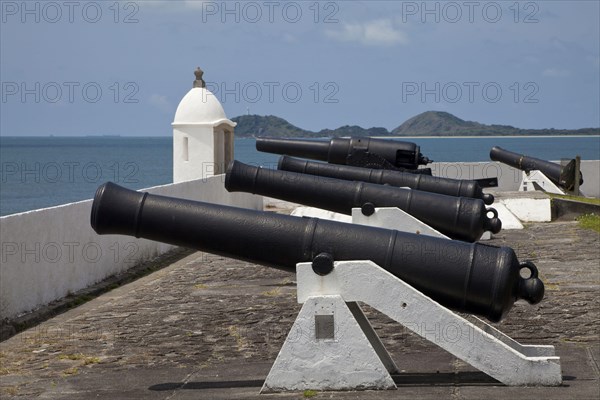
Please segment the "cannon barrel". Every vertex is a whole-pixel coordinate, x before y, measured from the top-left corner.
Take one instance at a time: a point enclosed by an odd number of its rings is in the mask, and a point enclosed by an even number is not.
[[[534,305],[543,299],[544,287],[535,265],[529,262],[519,263],[512,249],[443,239],[378,228],[310,218],[302,218],[239,208],[172,198],[133,191],[108,182],[98,188],[92,205],[91,226],[99,234],[120,234],[149,239],[252,262],[293,272],[297,263],[313,261],[318,254],[327,253],[336,261],[355,260],[370,260],[447,307],[460,311],[484,316],[492,321],[499,321],[510,309],[516,300],[523,299]],[[528,269],[531,276],[525,278],[521,276],[521,269]]]
[[[294,156],[329,162],[335,164],[351,164],[350,159],[358,154],[368,153],[386,161],[394,167],[412,170],[416,170],[419,165],[425,165],[431,162],[428,158],[423,156],[420,152],[420,147],[414,143],[392,140],[352,137],[354,138],[334,138],[328,141],[297,139],[257,138],[255,147],[259,151]]]
[[[489,205],[493,203],[494,199],[493,195],[483,193],[482,189],[476,181],[452,179],[427,175],[415,174],[392,170],[363,168],[345,165],[338,165],[302,160],[283,155],[279,158],[278,169],[281,170],[346,180],[357,181],[380,184],[387,184],[398,187],[407,187],[412,189],[458,197],[478,198],[483,200],[485,204]]]
[[[544,160],[516,153],[494,146],[490,152],[490,156],[491,160],[500,162],[521,170],[528,172],[535,170],[539,170],[554,183],[559,186],[568,191],[574,189],[575,179],[575,160],[570,160],[565,166]],[[583,184],[583,178],[580,174],[580,185]]]
[[[452,238],[468,241],[474,241],[480,238],[484,231],[500,232],[501,225],[495,209],[487,209],[482,200],[462,197],[457,197],[363,182],[354,182],[299,173],[254,167],[234,160],[227,169],[225,183],[226,189],[231,192],[241,191],[264,195],[345,214],[351,214],[352,208],[362,207],[366,204],[376,207],[397,207]],[[488,219],[487,212],[495,215]]]

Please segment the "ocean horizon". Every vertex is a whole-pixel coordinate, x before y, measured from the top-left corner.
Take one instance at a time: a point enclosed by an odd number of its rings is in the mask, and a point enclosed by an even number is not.
[[[139,189],[172,183],[173,163],[172,136],[124,136],[110,135],[56,136],[0,136],[0,216],[64,204],[92,198],[98,186],[108,180],[133,189]],[[410,140],[420,145],[422,153],[434,161],[443,162],[476,162],[489,161],[489,151],[494,146],[500,146],[508,150],[547,160],[557,160],[579,156],[584,160],[600,160],[600,135],[554,135],[547,136],[410,137],[385,137],[389,139]],[[276,167],[279,155],[257,152],[254,138],[235,138],[235,158],[245,163],[272,168]]]

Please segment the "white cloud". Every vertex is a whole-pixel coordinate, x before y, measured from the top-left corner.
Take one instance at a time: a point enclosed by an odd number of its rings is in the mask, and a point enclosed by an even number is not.
[[[326,35],[335,40],[360,43],[364,45],[383,46],[388,46],[398,44],[404,44],[408,43],[408,39],[405,33],[394,27],[391,20],[387,19],[379,19],[361,23],[344,23],[341,30],[326,30]]]
[[[542,76],[547,77],[565,77],[570,76],[570,71],[564,69],[554,68],[548,68],[543,71],[542,72]]]
[[[174,109],[169,102],[165,96],[157,94],[152,94],[148,100],[148,103],[160,110],[166,113],[173,113]]]

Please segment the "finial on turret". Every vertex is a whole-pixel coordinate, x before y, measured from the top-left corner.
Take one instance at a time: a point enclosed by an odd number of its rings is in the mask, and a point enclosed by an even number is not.
[[[205,82],[202,78],[202,77],[204,73],[200,68],[201,67],[197,67],[197,68],[194,72],[196,79],[193,83],[193,88],[197,88],[197,87],[201,88],[205,88],[206,86]]]

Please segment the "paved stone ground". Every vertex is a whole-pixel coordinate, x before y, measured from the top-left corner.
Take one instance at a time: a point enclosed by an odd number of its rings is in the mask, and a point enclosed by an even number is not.
[[[2,398],[79,399],[99,398],[166,399],[304,398],[304,393],[258,395],[259,390],[300,307],[295,300],[295,275],[288,273],[203,253],[193,253],[174,264],[112,291],[0,343],[0,394]],[[386,317],[366,307],[365,311],[402,372],[394,377],[399,387],[397,391],[336,393],[318,393],[314,398],[353,399],[383,399],[388,398],[453,399],[509,398],[530,399],[600,399],[599,369],[600,351],[600,255],[598,233],[579,229],[574,221],[531,225],[520,231],[503,231],[492,240],[492,244],[513,246],[520,259],[535,260],[546,284],[546,298],[537,306],[517,303],[507,318],[497,325],[504,332],[523,343],[555,345],[562,362],[564,386],[552,388],[523,388],[505,387],[428,342],[407,331]]]

